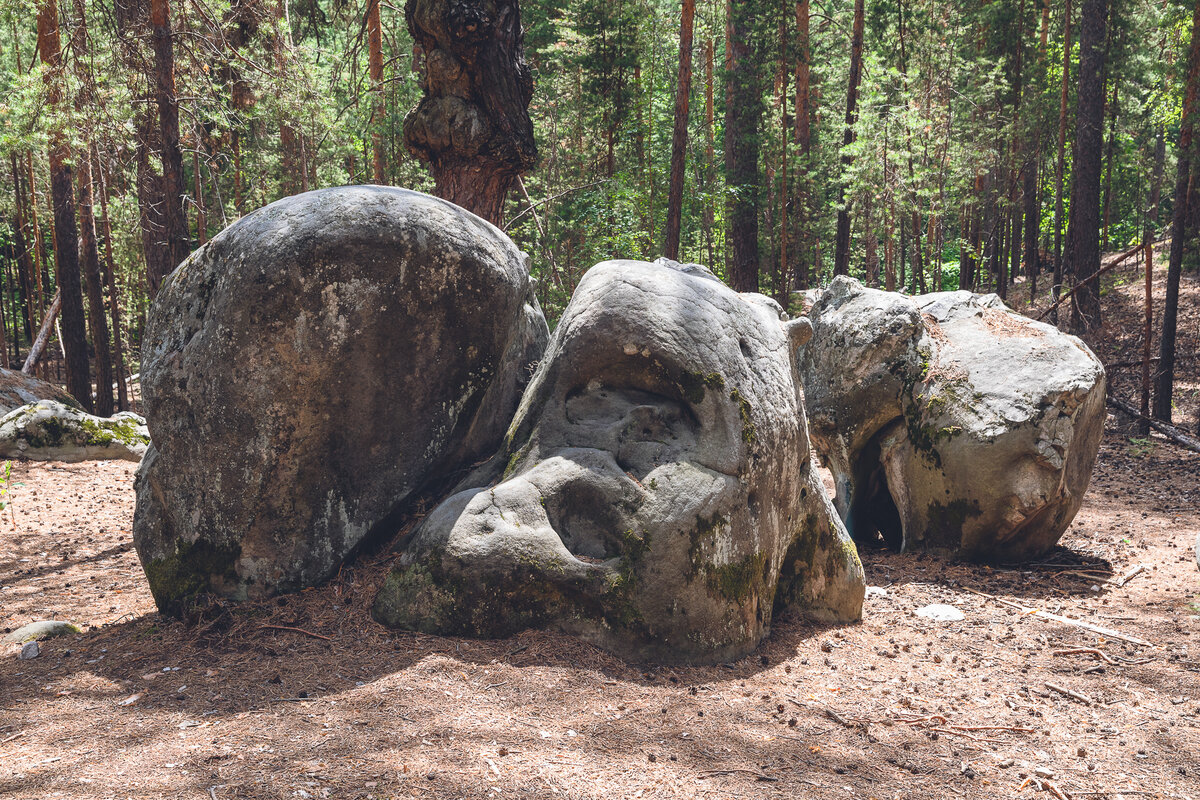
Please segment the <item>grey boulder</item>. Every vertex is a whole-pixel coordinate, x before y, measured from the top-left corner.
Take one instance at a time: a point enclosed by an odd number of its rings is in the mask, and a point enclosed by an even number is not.
[[[141,367],[146,415],[155,441],[138,476],[134,540],[159,610],[177,615],[200,592],[240,600],[299,590],[326,580],[364,542],[389,535],[415,495],[456,480],[463,468],[495,452],[549,334],[532,290],[525,255],[497,228],[452,204],[420,193],[386,187],[356,186],[310,192],[278,201],[243,218],[192,255],[166,281],[149,313]]]
[[[23,643],[36,640],[43,640],[60,636],[81,633],[80,629],[72,623],[60,620],[43,620],[27,624],[4,636],[3,641],[7,643]]]
[[[595,266],[583,277],[527,390],[500,454],[432,512],[417,528],[376,599],[374,615],[387,625],[440,634],[500,637],[531,627],[551,627],[577,635],[629,659],[682,663],[715,663],[746,655],[767,633],[775,610],[792,605],[816,620],[845,621],[860,618],[865,585],[858,556],[824,491],[810,457],[803,409],[791,355],[810,330],[806,319],[785,323],[779,306],[764,296],[734,293],[701,266],[614,260]]]
[[[26,375],[18,371],[0,368],[0,417],[26,405],[35,404],[41,400],[53,400],[72,408],[80,408],[78,401],[59,387],[30,375]]]
[[[1098,452],[1104,417],[1105,374],[1101,363],[1079,339],[1010,311],[995,295],[948,292],[911,298],[869,288],[841,276],[823,293],[812,308],[813,337],[801,352],[801,369],[814,444],[835,477],[837,506],[854,538],[867,541],[879,534],[896,549],[945,551],[972,560],[1006,562],[1030,559],[1054,546],[1080,508]]]
[[[151,444],[144,418],[130,412],[122,412],[110,418],[93,416],[73,406],[68,406],[55,400],[42,400],[15,410],[0,418],[0,458],[24,458],[32,460],[52,460],[72,462],[99,459],[119,459],[139,462]]]

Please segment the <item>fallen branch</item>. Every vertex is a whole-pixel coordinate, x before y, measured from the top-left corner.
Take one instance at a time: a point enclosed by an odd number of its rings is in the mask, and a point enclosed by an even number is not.
[[[25,731],[21,731],[0,741],[0,745],[6,744],[25,735]]]
[[[1092,655],[1111,665],[1118,665],[1117,661],[1098,649],[1092,648],[1075,648],[1073,649],[1059,650],[1053,651],[1052,656],[1085,655]]]
[[[976,736],[966,732],[962,732],[947,728],[941,727],[931,727],[926,730],[942,734],[957,736],[967,738],[973,741],[993,743],[1006,743],[1005,740]]]
[[[21,370],[24,375],[31,375],[47,344],[56,319],[62,307],[61,291],[57,291],[50,307],[47,311],[42,325],[31,347],[27,358]]]
[[[311,637],[329,641],[334,641],[331,637],[316,633],[296,627],[275,625],[260,625],[258,629],[269,630],[276,630],[297,632]]]
[[[1132,579],[1142,573],[1148,570],[1147,564],[1139,564],[1123,576],[1120,580],[1115,583],[1116,587],[1120,588],[1127,584]]]
[[[1066,794],[1053,783],[1048,780],[1030,776],[1018,787],[1018,793],[1024,790],[1028,785],[1033,784],[1040,791],[1044,791],[1048,792],[1060,800],[1070,800],[1070,796]]]
[[[1069,299],[1080,289],[1103,274],[1115,268],[1131,257],[1141,252],[1144,248],[1144,244],[1139,244],[1120,254],[1114,260],[1103,266],[1096,272],[1076,284],[1072,289],[1062,296],[1035,319],[1039,321],[1043,319]]]
[[[1170,440],[1194,452],[1200,452],[1200,442],[1180,429],[1168,423],[1142,415],[1139,411],[1129,404],[1109,394],[1107,398],[1107,404],[1137,419],[1143,420]]]
[[[1143,647],[1153,647],[1152,643],[1140,638],[1080,620],[1055,614],[1038,609],[1027,607],[1013,601],[1006,600],[968,587],[960,587],[965,591],[989,599],[993,601],[1019,610],[1024,614],[1080,628],[1099,635],[1128,642]]]
[[[778,778],[768,776],[761,772],[753,770],[741,768],[730,768],[732,769],[713,770],[700,773],[699,779],[705,779],[709,777],[722,776],[740,773],[750,774],[755,776],[757,780],[767,782],[778,782]]]
[[[1046,688],[1082,703],[1093,707],[1097,704],[1095,700],[1085,695],[1073,691],[1054,683],[1048,682],[1044,684]]]
[[[968,731],[981,731],[994,730],[1005,731],[1028,732],[1036,732],[1035,728],[1016,726],[966,726],[952,725],[947,727],[955,730]]]

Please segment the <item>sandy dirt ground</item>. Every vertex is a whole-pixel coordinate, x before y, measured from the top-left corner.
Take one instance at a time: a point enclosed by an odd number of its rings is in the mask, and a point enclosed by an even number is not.
[[[9,798],[775,798],[1200,798],[1200,579],[1193,545],[1200,526],[1200,457],[1155,436],[1136,437],[1123,419],[1111,416],[1088,498],[1060,546],[1036,564],[991,568],[876,550],[861,552],[871,589],[861,624],[829,629],[784,614],[757,653],[736,663],[704,668],[660,668],[629,664],[566,636],[531,631],[501,642],[449,639],[391,631],[371,622],[368,611],[390,557],[372,555],[320,589],[219,613],[191,627],[157,616],[131,543],[134,465],[125,463],[15,463],[0,533],[0,633],[38,619],[70,619],[84,632],[43,642],[39,658],[21,661],[13,644],[0,648],[0,797]],[[1126,270],[1105,283],[1110,322],[1092,342],[1104,361],[1131,360],[1139,349],[1136,272]],[[952,604],[966,615],[961,622],[932,622],[914,613],[929,603]],[[1188,362],[1178,395],[1183,420],[1195,413],[1195,367]],[[1197,317],[1185,313],[1180,350],[1196,353]],[[1136,403],[1134,375],[1114,373],[1115,390]],[[1047,612],[1109,630],[1099,633],[1043,617]],[[1199,306],[1194,278],[1186,281],[1188,307]]]

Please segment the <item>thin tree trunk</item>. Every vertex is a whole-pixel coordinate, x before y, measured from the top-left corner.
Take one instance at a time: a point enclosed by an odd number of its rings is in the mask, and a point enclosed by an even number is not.
[[[73,172],[69,162],[70,152],[64,131],[56,130],[50,136],[49,164],[54,211],[55,249],[58,283],[63,300],[62,323],[67,372],[67,390],[88,412],[93,409],[80,274],[78,233],[72,183]],[[53,109],[62,104],[62,60],[56,0],[44,0],[37,13],[38,49],[48,70],[45,74],[48,105]]]
[[[1118,118],[1119,80],[1114,79],[1113,84],[1109,132],[1104,156],[1105,164],[1104,170],[1105,180],[1102,229],[1103,235],[1101,250],[1105,253],[1109,251],[1110,216],[1112,193],[1112,179],[1115,136]]]
[[[740,292],[757,291],[759,287],[758,225],[760,176],[759,169],[759,128],[763,107],[759,58],[761,54],[754,28],[756,21],[756,7],[750,0],[730,0],[727,27],[727,91],[725,137],[725,156],[727,195],[727,238],[732,252],[728,271],[731,287]]]
[[[799,160],[796,166],[796,205],[797,211],[792,227],[796,234],[792,250],[795,263],[795,286],[800,289],[809,289],[811,246],[810,240],[812,203],[811,198],[811,142],[810,120],[812,115],[810,89],[811,71],[810,0],[796,0],[797,58],[795,71],[794,136],[799,152]]]
[[[1076,138],[1073,161],[1072,192],[1065,261],[1076,281],[1095,273],[1100,268],[1100,191],[1102,136],[1104,105],[1104,73],[1106,32],[1108,24],[1108,0],[1084,0],[1081,12],[1079,93],[1076,116]],[[1102,323],[1099,296],[1099,281],[1083,287],[1074,295],[1071,307],[1071,329],[1079,334],[1098,328]]]
[[[31,342],[33,337],[33,310],[34,296],[32,288],[36,268],[28,239],[25,235],[26,221],[25,209],[26,205],[21,179],[18,171],[16,153],[10,153],[10,162],[15,190],[17,215],[15,236],[18,248],[18,275],[21,283],[23,321],[26,338]]]
[[[1064,47],[1060,96],[1060,108],[1055,181],[1054,238],[1054,273],[1052,291],[1052,301],[1057,302],[1060,296],[1064,276],[1063,263],[1063,226],[1062,221],[1064,213],[1063,194],[1063,187],[1065,175],[1065,149],[1069,101],[1069,88],[1072,42],[1071,24],[1072,20],[1071,0],[1065,0],[1064,15]],[[1053,318],[1057,323],[1057,311]]]
[[[855,0],[853,28],[852,32],[850,69],[847,96],[847,102],[841,161],[843,172],[849,169],[854,160],[846,149],[855,141],[855,127],[857,119],[857,99],[862,70],[862,53],[864,29],[864,0]],[[844,180],[839,184],[839,206],[835,242],[834,275],[848,275],[850,242],[850,223],[849,202],[846,197],[846,186]]]
[[[1160,347],[1158,372],[1156,376],[1153,414],[1154,418],[1170,423],[1172,415],[1179,290],[1186,235],[1185,230],[1192,177],[1192,162],[1195,158],[1194,145],[1198,95],[1200,88],[1200,2],[1193,9],[1192,35],[1178,149],[1178,167],[1174,198],[1175,202]]]
[[[380,185],[385,184],[385,157],[382,133],[383,120],[386,114],[385,97],[383,83],[382,25],[381,21],[380,0],[368,0],[366,25],[367,31],[369,73],[372,101],[370,122],[371,130],[373,181]]]
[[[190,248],[187,222],[183,205],[184,188],[182,158],[179,140],[179,112],[175,84],[175,73],[169,0],[149,0],[150,9],[151,41],[155,57],[155,98],[159,114],[160,156],[162,163],[162,196],[163,220],[170,259],[168,272],[176,267],[187,257]],[[151,291],[155,295],[167,273],[150,275]]]
[[[704,211],[704,221],[709,267],[715,269],[715,202],[714,198],[716,178],[715,157],[715,69],[714,60],[715,43],[710,35],[705,42],[705,102],[706,114],[705,177],[706,197]]]
[[[125,411],[130,409],[127,386],[125,378],[126,372],[123,349],[121,320],[119,306],[119,295],[117,289],[115,274],[116,269],[112,248],[112,228],[107,205],[107,187],[103,169],[96,148],[97,162],[95,173],[100,180],[100,198],[104,239],[105,261],[105,273],[104,277],[110,300],[109,308],[112,332],[112,340],[117,388],[117,400],[118,410]]]
[[[79,192],[80,248],[88,297],[88,318],[97,365],[96,386],[96,412],[99,416],[108,417],[114,413],[112,388],[113,372],[99,263],[93,205],[93,193],[91,167],[91,160],[86,151],[76,161],[78,168],[77,180]]]
[[[679,62],[675,103],[671,158],[671,166],[666,225],[666,239],[664,251],[667,258],[678,259],[680,243],[680,236],[688,129],[688,122],[692,76],[693,27],[695,11],[695,0],[682,0],[679,54]]]
[[[1150,429],[1148,421],[1151,414],[1151,371],[1153,324],[1153,245],[1161,196],[1165,157],[1165,137],[1163,128],[1160,124],[1157,132],[1150,202],[1146,215],[1143,234],[1145,269],[1143,350],[1143,359],[1141,367],[1141,387],[1140,406],[1143,419],[1139,421],[1139,433],[1143,436],[1148,435]]]

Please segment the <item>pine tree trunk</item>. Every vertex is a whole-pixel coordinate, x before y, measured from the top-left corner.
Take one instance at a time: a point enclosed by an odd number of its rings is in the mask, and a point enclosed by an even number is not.
[[[1144,301],[1143,356],[1141,375],[1140,411],[1143,418],[1138,421],[1139,435],[1144,436],[1149,434],[1149,421],[1151,414],[1151,369],[1153,322],[1153,245],[1161,196],[1165,157],[1165,133],[1161,124],[1157,130],[1150,202],[1147,210],[1143,233],[1143,241],[1145,268]]]
[[[855,0],[846,112],[841,161],[844,170],[852,165],[853,159],[846,149],[855,141],[855,126],[857,119],[857,99],[862,70],[862,53],[864,29],[864,0]],[[839,207],[835,240],[834,275],[848,275],[850,242],[850,216],[845,183],[839,185]]]
[[[670,182],[669,189],[664,252],[667,258],[678,259],[679,253],[686,153],[688,137],[688,122],[692,76],[693,27],[695,11],[695,0],[683,0],[681,13],[679,62],[674,113],[674,123],[672,141]]]
[[[799,160],[795,166],[796,208],[792,229],[795,233],[792,250],[795,267],[794,285],[800,289],[809,289],[810,280],[811,245],[810,238],[812,205],[811,200],[811,142],[810,120],[812,115],[810,89],[811,71],[810,0],[796,0],[797,58],[795,72],[794,137],[799,153]]]
[[[17,243],[18,275],[20,282],[22,298],[22,315],[26,340],[32,342],[34,325],[33,309],[34,295],[32,289],[35,266],[29,240],[26,235],[25,199],[20,176],[18,170],[16,152],[10,154],[10,159],[16,202],[16,222],[15,239]]]
[[[104,239],[105,261],[105,270],[104,279],[110,299],[109,309],[111,325],[113,354],[115,365],[118,410],[125,411],[130,409],[126,379],[126,370],[123,350],[121,321],[118,294],[115,275],[116,268],[112,250],[112,228],[107,205],[107,184],[102,166],[99,161],[97,148],[97,161],[95,173],[100,181],[100,198]]]
[[[80,249],[88,297],[88,319],[97,366],[96,385],[96,412],[99,416],[108,417],[114,413],[112,388],[113,372],[99,263],[93,203],[93,192],[91,168],[91,160],[86,151],[75,161],[78,165],[77,181],[79,190]]]
[[[1031,153],[1022,170],[1023,185],[1024,223],[1024,270],[1029,282],[1029,290],[1030,304],[1034,301],[1037,291],[1037,283],[1040,266],[1038,254],[1039,220],[1037,158]]]
[[[1065,178],[1065,149],[1069,102],[1069,88],[1072,42],[1071,24],[1072,20],[1071,0],[1065,0],[1064,17],[1064,48],[1060,94],[1060,105],[1055,184],[1054,233],[1054,273],[1052,291],[1052,299],[1056,303],[1060,296],[1064,277],[1063,262],[1063,186]],[[1056,309],[1052,314],[1052,319],[1057,322],[1058,314]]]
[[[372,100],[370,124],[372,151],[372,171],[374,184],[385,185],[385,157],[382,132],[383,121],[386,115],[385,95],[383,85],[382,25],[381,21],[380,0],[368,0],[366,25],[367,33],[369,74]]]
[[[54,214],[55,248],[58,283],[62,297],[62,343],[66,354],[67,390],[89,412],[93,407],[80,274],[78,234],[76,226],[76,212],[72,186],[73,174],[69,161],[71,154],[63,131],[54,131],[50,138],[49,163]],[[62,61],[56,0],[44,0],[39,7],[37,20],[38,50],[46,67],[47,103],[53,109],[62,103]]]
[[[1110,243],[1110,216],[1112,193],[1112,180],[1114,147],[1118,117],[1119,81],[1114,79],[1112,95],[1109,132],[1105,148],[1104,165],[1105,184],[1104,191],[1102,231],[1103,238],[1101,248],[1102,252],[1108,252]]]
[[[175,84],[175,74],[169,0],[149,0],[150,12],[151,42],[155,57],[154,93],[159,117],[160,156],[162,164],[162,207],[169,262],[167,271],[160,274],[150,273],[151,294],[156,294],[163,278],[186,258],[190,250],[188,227],[183,204],[184,186],[182,160],[179,139],[179,112]],[[64,321],[66,312],[64,299]]]
[[[730,0],[727,25],[727,64],[725,143],[725,164],[727,192],[727,237],[731,252],[731,260],[727,272],[731,287],[740,292],[759,291],[758,221],[760,176],[759,169],[759,126],[763,110],[762,90],[759,58],[761,54],[754,28],[757,16],[755,5],[751,0]]]
[[[706,135],[704,172],[706,195],[703,221],[705,232],[708,258],[707,263],[712,269],[716,266],[714,229],[715,221],[715,205],[714,194],[716,190],[715,141],[715,43],[710,35],[705,42],[705,110],[706,117],[705,128]]]
[[[1158,368],[1156,377],[1153,416],[1157,419],[1170,423],[1172,419],[1175,355],[1178,318],[1179,289],[1186,235],[1185,226],[1189,211],[1188,207],[1193,163],[1197,155],[1195,151],[1195,128],[1200,90],[1200,2],[1193,9],[1192,35],[1178,149],[1178,167],[1174,198],[1174,211]]]
[[[1108,0],[1084,0],[1081,12],[1080,65],[1071,199],[1065,263],[1077,283],[1100,269],[1100,190],[1103,118],[1104,114],[1104,71]],[[1092,281],[1077,288],[1071,301],[1071,327],[1074,332],[1081,333],[1096,329],[1102,323],[1099,296],[1099,281]]]
[[[518,0],[431,0],[421,2],[407,0],[406,21],[411,33],[425,95],[404,121],[404,139],[410,150],[429,165],[435,181],[435,193],[496,224],[501,221],[504,200],[516,177],[532,168],[538,154],[527,109],[533,93],[533,79],[525,58]]]

